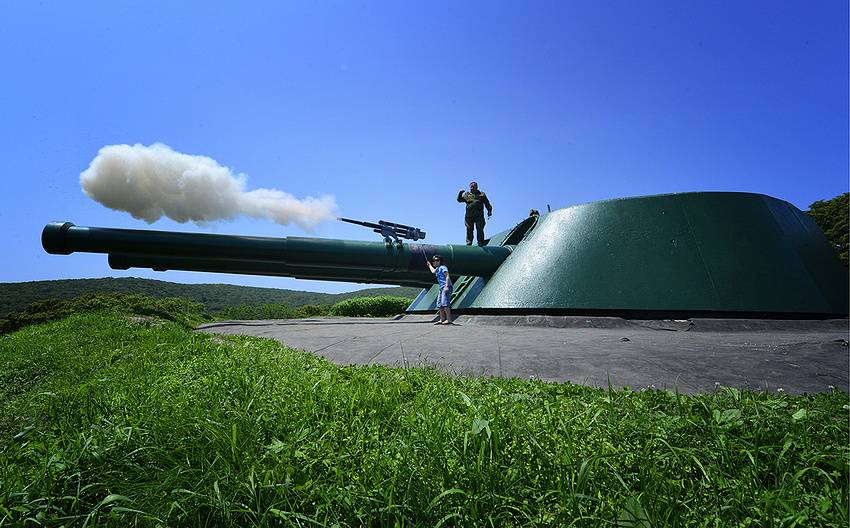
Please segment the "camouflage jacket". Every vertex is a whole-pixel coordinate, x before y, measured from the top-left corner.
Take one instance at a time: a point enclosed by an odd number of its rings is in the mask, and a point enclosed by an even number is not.
[[[460,191],[457,197],[457,201],[466,204],[466,217],[471,217],[484,216],[484,206],[487,209],[488,215],[492,214],[492,206],[485,193],[479,190],[475,192],[469,191]]]

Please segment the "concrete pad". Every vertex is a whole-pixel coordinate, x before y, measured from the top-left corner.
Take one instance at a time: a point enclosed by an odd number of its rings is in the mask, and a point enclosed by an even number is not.
[[[717,384],[752,390],[784,390],[790,393],[811,393],[830,390],[830,386],[846,391],[850,390],[848,378],[848,320],[788,321],[746,319],[696,319],[677,321],[637,321],[610,317],[461,315],[454,326],[434,326],[432,316],[410,315],[394,319],[323,318],[295,320],[233,321],[203,325],[197,330],[209,333],[251,335],[276,339],[288,346],[312,352],[340,365],[378,364],[396,367],[430,364],[460,375],[530,378],[603,387],[652,387],[693,393],[714,391]]]

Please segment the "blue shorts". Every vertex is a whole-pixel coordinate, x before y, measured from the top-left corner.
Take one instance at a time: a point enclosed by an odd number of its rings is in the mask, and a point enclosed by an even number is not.
[[[444,290],[440,288],[439,292],[436,307],[441,308],[450,307],[451,303],[452,290],[453,289],[449,288],[448,292],[444,292]]]

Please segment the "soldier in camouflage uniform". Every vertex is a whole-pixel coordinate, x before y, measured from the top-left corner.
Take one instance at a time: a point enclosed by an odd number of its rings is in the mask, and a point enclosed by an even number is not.
[[[485,220],[484,215],[484,209],[486,206],[488,219],[492,216],[492,207],[485,193],[481,192],[478,188],[477,182],[471,181],[469,191],[462,189],[458,192],[457,201],[466,204],[465,224],[466,228],[466,245],[472,245],[473,237],[473,227],[475,228],[478,246],[484,245],[485,236],[484,231]]]

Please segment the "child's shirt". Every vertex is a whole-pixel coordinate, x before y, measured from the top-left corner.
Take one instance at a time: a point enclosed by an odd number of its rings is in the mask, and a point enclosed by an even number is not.
[[[450,279],[448,275],[448,268],[444,265],[440,265],[435,271],[438,283],[441,290],[445,288],[448,280],[448,287],[450,288],[452,287]]]

